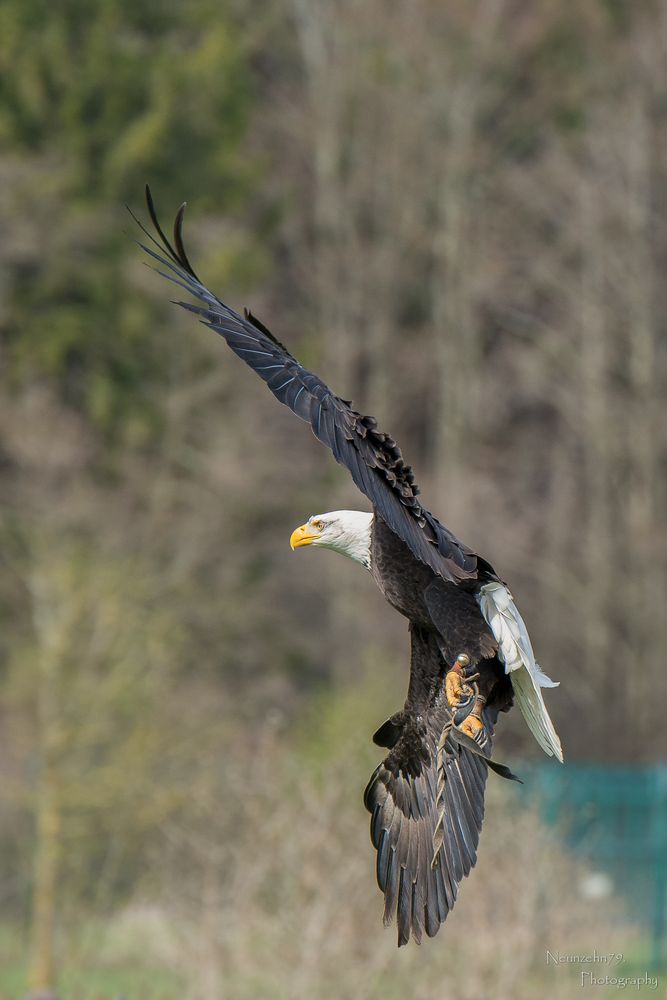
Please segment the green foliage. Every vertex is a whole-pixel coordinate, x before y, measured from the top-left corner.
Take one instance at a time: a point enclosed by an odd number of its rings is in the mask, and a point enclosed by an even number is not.
[[[138,270],[138,254],[132,240],[140,234],[122,208],[125,201],[142,211],[142,186],[150,180],[168,217],[183,197],[227,211],[241,205],[257,180],[257,168],[241,147],[252,105],[252,88],[243,39],[223,5],[202,0],[189,4],[149,4],[115,0],[92,4],[72,1],[56,8],[36,0],[10,0],[0,9],[0,140],[14,152],[16,197],[12,202],[8,244],[5,249],[12,280],[3,325],[8,375],[17,385],[41,375],[56,380],[66,404],[84,413],[107,438],[142,446],[160,426],[159,388],[169,376],[169,349],[165,350],[160,309],[128,279],[128,260]],[[35,230],[29,252],[11,246],[27,228]],[[218,262],[217,273],[229,278],[237,263],[235,257]],[[20,195],[24,168],[33,176],[29,199]],[[242,252],[252,258],[252,249],[244,244]]]
[[[57,157],[74,194],[89,201],[134,199],[148,176],[169,197],[190,189],[193,195],[216,188],[227,202],[242,189],[246,169],[237,154],[251,102],[251,79],[246,67],[242,41],[223,5],[203,0],[184,5],[108,0],[93,5],[72,0],[56,8],[39,0],[20,2],[3,3],[0,24],[0,136],[16,150]]]

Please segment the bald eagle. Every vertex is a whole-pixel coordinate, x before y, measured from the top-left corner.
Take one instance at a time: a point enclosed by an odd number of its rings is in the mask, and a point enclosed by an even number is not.
[[[514,774],[491,757],[492,736],[499,714],[516,702],[542,750],[562,761],[561,744],[545,706],[541,688],[556,686],[537,665],[527,630],[509,590],[490,564],[463,543],[422,504],[414,477],[393,438],[378,430],[375,419],[355,411],[350,403],[334,394],[319,377],[303,367],[254,315],[247,311],[241,316],[207,289],[191,266],[181,237],[185,205],[176,214],[172,243],[162,231],[148,186],[145,194],[154,235],[137,219],[149,243],[139,243],[162,274],[196,300],[177,303],[222,336],[233,352],[265,382],[275,397],[309,425],[317,438],[328,447],[372,505],[372,512],[339,510],[312,516],[291,534],[291,548],[326,547],[349,557],[367,570],[389,603],[408,620],[411,648],[410,676],[405,704],[372,736],[375,743],[388,751],[365,787],[364,802],[371,815],[371,838],[376,851],[377,882],[384,895],[384,925],[396,915],[399,945],[435,934],[454,905],[460,882],[474,866],[484,810],[484,789],[489,768],[510,779]]]

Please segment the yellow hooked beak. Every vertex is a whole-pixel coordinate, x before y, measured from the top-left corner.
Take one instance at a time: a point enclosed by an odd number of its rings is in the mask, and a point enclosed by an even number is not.
[[[320,533],[311,524],[307,523],[295,529],[290,538],[290,545],[293,550],[299,547],[305,546],[320,538]]]

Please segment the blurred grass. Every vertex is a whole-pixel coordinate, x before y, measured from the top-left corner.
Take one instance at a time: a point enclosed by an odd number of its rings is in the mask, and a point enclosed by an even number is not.
[[[78,952],[77,941],[85,941],[81,959],[62,965],[60,994],[68,1000],[115,1000],[119,997],[135,1000],[182,1000],[191,995],[193,976],[181,975],[169,968],[160,957],[160,946],[148,938],[140,944],[146,954],[143,960],[136,956],[123,955],[126,917],[122,915],[96,928],[93,942],[88,926],[73,930],[71,936],[73,949]],[[580,987],[580,971],[593,969],[598,975],[642,976],[647,972],[650,943],[647,938],[638,938],[624,950],[624,961],[614,967],[567,965],[556,967],[543,962],[523,975],[520,996],[573,996]],[[256,971],[239,976],[224,977],[222,993],[213,995],[248,1000],[287,1000],[291,996],[289,980],[277,981],[272,963],[263,961],[258,941],[258,963]],[[23,939],[13,925],[1,925],[0,930],[0,1000],[18,1000],[25,996],[27,976]],[[382,970],[374,972],[364,981],[360,973],[357,997],[402,1000],[410,987],[407,976],[400,975],[397,962]],[[451,971],[458,968],[456,976],[464,979],[463,955],[453,954],[444,937],[432,947],[441,950]],[[335,980],[315,988],[314,995],[332,1000],[345,1000],[350,994]],[[648,972],[663,984],[667,979],[667,967]],[[422,993],[422,997],[435,998],[446,994]],[[421,953],[423,960],[431,960],[424,948]],[[435,959],[440,967],[443,960],[438,955]]]
[[[165,969],[160,959],[151,960],[150,954],[142,960],[139,956],[113,958],[123,932],[121,924],[113,919],[105,924],[97,922],[92,933],[89,923],[69,928],[60,972],[59,995],[70,1000],[115,1000],[119,997],[138,998],[142,1000],[183,1000],[187,989],[185,979],[169,969]],[[1,924],[0,929],[0,1000],[19,1000],[27,994],[28,968],[25,938],[13,924]]]

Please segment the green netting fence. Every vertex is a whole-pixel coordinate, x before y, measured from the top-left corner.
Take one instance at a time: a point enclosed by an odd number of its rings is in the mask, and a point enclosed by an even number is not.
[[[665,940],[667,919],[667,763],[647,766],[610,766],[599,764],[569,763],[561,767],[547,762],[520,768],[520,775],[525,778],[524,794],[532,800],[537,799],[542,816],[547,823],[562,829],[568,845],[577,855],[590,861],[594,869],[608,876],[615,891],[627,899],[631,913],[646,926],[651,938],[651,959],[654,967],[662,967],[666,959]]]

